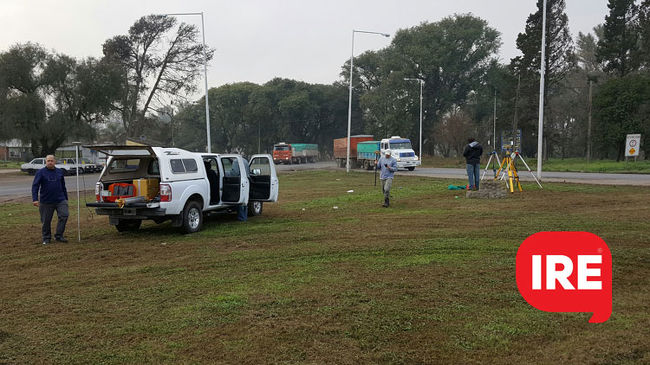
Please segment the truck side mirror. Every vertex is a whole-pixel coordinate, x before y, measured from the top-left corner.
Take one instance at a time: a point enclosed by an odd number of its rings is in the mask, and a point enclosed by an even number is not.
[[[256,168],[252,170],[252,175],[256,176],[261,175],[261,169],[257,168]]]

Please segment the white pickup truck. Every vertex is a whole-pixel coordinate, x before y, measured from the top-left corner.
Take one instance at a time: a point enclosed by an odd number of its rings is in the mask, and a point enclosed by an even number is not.
[[[90,147],[108,156],[106,166],[100,176],[95,188],[96,202],[86,205],[95,208],[98,215],[109,215],[109,223],[116,226],[118,231],[137,230],[144,219],[150,219],[158,223],[171,220],[173,226],[180,227],[187,233],[198,232],[202,226],[204,212],[231,210],[242,205],[248,205],[248,215],[258,215],[262,213],[263,202],[275,202],[278,198],[279,184],[272,156],[264,154],[251,156],[250,163],[238,154],[195,153],[180,149],[143,146],[96,145]]]

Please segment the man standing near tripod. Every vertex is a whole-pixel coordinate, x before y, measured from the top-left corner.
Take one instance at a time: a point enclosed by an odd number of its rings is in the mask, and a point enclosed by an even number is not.
[[[380,180],[384,197],[384,202],[383,207],[389,207],[390,190],[392,185],[394,174],[398,169],[396,159],[391,156],[391,150],[386,150],[384,156],[380,158],[376,167],[376,168],[380,170]]]
[[[466,159],[466,163],[468,178],[468,190],[479,190],[480,172],[480,159],[483,152],[482,146],[473,138],[469,138],[466,146],[464,150],[463,155]]]

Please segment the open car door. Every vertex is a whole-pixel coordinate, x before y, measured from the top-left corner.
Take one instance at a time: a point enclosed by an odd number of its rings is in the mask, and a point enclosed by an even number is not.
[[[279,187],[279,183],[275,167],[272,156],[268,154],[251,155],[249,177],[251,183],[249,199],[255,201],[276,202],[278,198]]]
[[[247,204],[248,200],[248,180],[246,177],[246,168],[241,156],[237,155],[220,155],[220,162],[223,169],[223,175],[221,179],[222,183],[222,194],[221,199],[224,204],[235,205]]]

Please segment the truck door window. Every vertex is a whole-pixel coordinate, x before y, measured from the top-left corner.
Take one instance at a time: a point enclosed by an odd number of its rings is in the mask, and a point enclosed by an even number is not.
[[[271,170],[269,162],[267,158],[263,158],[257,157],[253,159],[252,158],[250,165],[250,170],[249,170],[251,175],[255,175],[253,173],[257,168],[260,172],[257,176],[270,176],[271,174]]]
[[[222,158],[222,164],[224,169],[224,173],[226,177],[240,177],[241,173],[240,172],[239,165],[238,161],[234,158]]]

